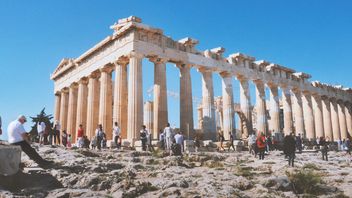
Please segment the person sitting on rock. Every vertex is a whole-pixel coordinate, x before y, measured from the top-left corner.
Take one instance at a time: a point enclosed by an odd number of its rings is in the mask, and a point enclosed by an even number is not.
[[[31,147],[29,138],[28,137],[27,133],[24,128],[23,124],[27,121],[25,116],[21,115],[20,115],[17,120],[11,122],[8,126],[8,142],[12,145],[17,145],[21,147],[22,151],[26,153],[29,157],[31,159],[37,163],[40,167],[47,167],[47,166],[52,164],[54,162],[43,159],[38,153],[37,153],[35,149]]]
[[[182,154],[182,149],[180,144],[177,144],[175,138],[174,140],[173,138],[171,147],[172,155],[177,156],[181,156]]]

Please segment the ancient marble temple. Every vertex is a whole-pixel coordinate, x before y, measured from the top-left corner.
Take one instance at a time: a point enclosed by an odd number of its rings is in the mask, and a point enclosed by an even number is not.
[[[202,120],[201,129],[204,139],[216,139],[215,113],[218,103],[214,98],[213,75],[220,75],[222,80],[221,115],[221,127],[224,132],[225,138],[234,131],[234,94],[240,94],[240,104],[237,109],[243,124],[241,128],[242,137],[248,136],[252,129],[252,105],[256,110],[256,130],[262,132],[273,131],[287,134],[291,132],[302,133],[308,139],[323,136],[336,140],[345,138],[352,133],[352,90],[341,86],[334,86],[318,82],[309,82],[310,75],[273,63],[265,61],[256,61],[253,57],[239,53],[232,54],[227,57],[222,57],[225,49],[221,47],[203,51],[195,49],[198,41],[191,38],[186,38],[176,41],[164,35],[162,30],[143,24],[140,18],[133,16],[120,20],[110,27],[114,32],[103,40],[77,58],[71,59],[63,59],[50,77],[55,83],[55,119],[61,122],[62,128],[72,134],[74,141],[78,126],[82,124],[88,137],[93,137],[97,124],[102,124],[108,139],[112,139],[112,128],[113,122],[118,122],[121,128],[123,139],[133,142],[139,138],[140,126],[145,123],[153,132],[153,138],[158,137],[158,131],[164,127],[168,121],[167,96],[166,63],[173,63],[179,69],[180,93],[180,131],[186,134],[194,132],[193,107],[190,69],[195,67],[202,77],[202,100],[200,114]],[[143,104],[142,73],[142,59],[147,59],[154,63],[154,99],[152,103]],[[233,78],[238,79],[240,86],[240,93],[233,93]],[[283,108],[284,128],[280,128],[279,120],[280,102]],[[249,82],[255,83],[255,96],[250,96]],[[266,101],[265,94],[265,88],[270,91],[270,99]],[[251,97],[255,97],[256,104],[251,104]],[[112,71],[116,72],[113,80]]]

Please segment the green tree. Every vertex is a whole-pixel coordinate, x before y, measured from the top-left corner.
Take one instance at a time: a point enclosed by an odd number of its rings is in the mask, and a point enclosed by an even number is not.
[[[53,117],[50,113],[48,116],[45,112],[45,108],[43,108],[40,113],[36,116],[34,117],[30,117],[32,120],[33,125],[31,130],[30,132],[30,136],[33,138],[31,139],[37,141],[38,139],[38,134],[37,127],[38,123],[43,122],[45,123],[46,127],[45,131],[47,135],[48,134],[52,134],[52,132],[53,122],[51,121],[53,118]],[[47,142],[47,138],[45,138],[45,142]]]

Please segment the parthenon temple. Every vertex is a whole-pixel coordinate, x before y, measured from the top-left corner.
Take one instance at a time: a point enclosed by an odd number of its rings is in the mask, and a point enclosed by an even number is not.
[[[238,113],[242,121],[241,136],[245,137],[252,132],[254,124],[257,131],[266,133],[270,131],[288,134],[292,132],[303,134],[308,139],[324,136],[334,141],[345,138],[352,134],[352,89],[330,85],[316,81],[310,82],[311,75],[266,61],[256,61],[255,58],[241,53],[235,53],[226,57],[222,56],[226,50],[222,47],[201,51],[196,49],[198,41],[189,37],[176,41],[165,35],[162,30],[143,24],[140,18],[133,16],[119,20],[111,26],[113,33],[77,58],[63,59],[52,74],[51,78],[55,83],[54,91],[55,97],[55,108],[54,119],[60,121],[62,128],[72,134],[74,141],[79,124],[82,124],[89,138],[93,137],[98,124],[102,124],[109,140],[111,140],[113,123],[118,121],[124,139],[133,143],[139,139],[139,132],[141,125],[146,124],[152,131],[154,138],[158,137],[158,132],[168,123],[166,63],[172,63],[179,69],[180,97],[180,123],[179,130],[183,133],[195,134],[193,112],[198,110],[192,103],[191,68],[195,68],[202,76],[202,98],[198,114],[202,121],[200,130],[204,139],[215,140],[217,133],[215,113],[220,109],[221,119],[220,124],[226,140],[234,132],[235,126],[234,114]],[[153,102],[143,103],[142,64],[144,58],[154,63],[154,77]],[[213,74],[219,74],[222,81],[222,95],[219,99],[214,97]],[[233,78],[238,79],[240,90],[239,94],[240,102],[235,109],[234,101],[233,84]],[[255,87],[255,96],[250,96],[249,83],[253,83]],[[265,94],[267,88],[270,93],[270,99],[266,100]],[[255,109],[256,121],[252,120],[253,107]],[[251,104],[251,97],[255,97],[255,104]],[[280,117],[283,117],[283,124],[280,124]],[[114,80],[112,73],[115,72]]]

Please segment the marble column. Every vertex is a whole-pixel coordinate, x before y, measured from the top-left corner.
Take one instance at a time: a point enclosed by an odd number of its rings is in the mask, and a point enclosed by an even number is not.
[[[310,140],[315,140],[315,131],[314,116],[312,106],[312,98],[311,94],[307,92],[303,92],[302,97],[302,102],[304,118],[304,123],[306,134],[306,138],[308,138]]]
[[[215,119],[215,113],[214,98],[213,81],[212,72],[209,70],[200,70],[200,71],[202,75],[202,109],[203,107],[202,113],[203,129],[203,139],[207,140],[207,139],[215,141],[217,136],[216,132]]]
[[[232,75],[228,73],[221,73],[222,79],[222,95],[223,123],[223,134],[225,138],[225,140],[229,140],[230,136],[229,134],[233,132],[235,128],[234,115],[234,111],[233,92],[232,79]]]
[[[321,95],[312,95],[312,103],[314,115],[315,131],[315,136],[320,138],[325,136],[324,133],[323,113]]]
[[[67,129],[67,133],[70,134],[73,141],[74,142],[75,142],[76,136],[76,125],[77,107],[77,96],[78,88],[77,83],[73,83],[70,87],[69,89],[69,93],[68,112]]]
[[[122,140],[127,138],[127,121],[128,115],[127,117],[128,110],[127,112],[128,100],[128,90],[127,69],[127,65],[129,60],[126,56],[125,58],[120,58],[118,62],[115,62],[115,79],[114,92],[113,113],[113,122],[118,122],[120,128]]]
[[[87,136],[91,139],[95,135],[95,131],[97,127],[99,119],[99,96],[100,92],[99,79],[99,75],[98,73],[94,73],[89,76],[88,87],[87,111],[87,121],[86,132]]]
[[[330,100],[328,98],[324,97],[322,97],[322,103],[323,113],[323,117],[324,123],[323,121],[324,127],[324,132],[325,138],[329,139],[331,142],[333,139],[333,135],[332,122],[331,111],[330,104]]]
[[[291,90],[292,103],[294,120],[295,120],[294,124],[295,128],[295,133],[296,135],[301,134],[302,137],[306,137],[305,132],[304,125],[304,121],[302,105],[302,96],[300,90]]]
[[[269,127],[271,131],[276,132],[280,132],[280,104],[277,85],[271,84],[268,85],[270,92],[269,110],[270,116],[270,120]]]
[[[191,67],[190,65],[180,64],[182,65],[178,65],[178,66],[180,70],[180,129],[181,133],[182,133],[187,136],[192,136],[193,134],[194,127],[193,120],[193,114],[192,87],[190,71]]]
[[[267,134],[267,122],[266,109],[265,90],[264,84],[262,81],[258,80],[254,81],[254,82],[256,86],[256,104],[257,122],[256,127],[258,132],[262,132],[265,134]]]
[[[55,108],[54,119],[55,121],[60,119],[60,115],[61,101],[61,94],[62,93],[59,92],[55,93]]]
[[[348,137],[347,130],[346,120],[345,111],[345,106],[343,102],[342,101],[338,101],[337,105],[338,109],[339,124],[340,128],[340,134],[341,140],[346,139]]]
[[[86,133],[87,125],[87,105],[88,93],[88,89],[87,84],[88,86],[88,81],[85,77],[78,82],[78,92],[77,107],[76,126],[76,131],[78,131],[79,125],[82,125],[83,128],[85,133]]]
[[[68,102],[69,98],[68,88],[65,88],[61,90],[61,96],[60,113],[60,121],[59,119],[61,126],[61,133],[63,130],[67,130],[67,124],[68,106]]]
[[[253,130],[252,119],[252,115],[250,107],[251,107],[250,96],[250,92],[248,80],[243,78],[238,78],[238,79],[240,83],[240,106],[241,110],[245,117],[246,121],[246,125],[239,127],[243,129],[242,134],[242,138],[247,138],[249,135]],[[243,123],[241,120],[240,123]]]
[[[348,131],[350,136],[352,136],[352,110],[351,105],[350,103],[346,103],[345,106],[345,113],[346,117],[347,131]]]
[[[152,58],[151,61],[154,62],[154,99],[153,108],[154,116],[153,120],[154,124],[154,127],[152,131],[154,137],[158,139],[159,132],[160,130],[165,128],[168,122],[167,96],[166,70],[166,60],[165,60],[158,58]]]
[[[111,71],[112,71],[111,67],[105,67],[101,69],[100,68],[101,73],[100,84],[100,91],[99,118],[99,124],[102,124],[104,132],[106,133],[107,139],[108,140],[112,140],[112,121],[113,123],[112,116],[112,78]]]
[[[127,139],[132,141],[132,146],[134,146],[134,141],[139,140],[139,132],[143,123],[143,97],[142,74],[142,63],[143,55],[132,52],[130,55],[129,65],[128,84],[128,114],[127,135]]]
[[[203,127],[203,109],[202,105],[199,105],[197,109],[198,119],[198,129],[202,129]]]
[[[331,99],[330,103],[331,115],[332,127],[333,135],[333,139],[334,141],[338,141],[341,138],[340,133],[340,125],[338,113],[337,101],[335,99]]]
[[[144,103],[144,125],[145,125],[148,132],[152,133],[153,131],[153,123],[154,119],[153,114],[153,103],[152,101],[148,101]],[[152,134],[152,139],[158,139],[158,134]]]
[[[291,92],[290,87],[283,86],[281,87],[282,93],[282,99],[284,115],[284,134],[287,135],[291,135],[289,134],[293,132],[293,120],[292,111],[291,96]]]

